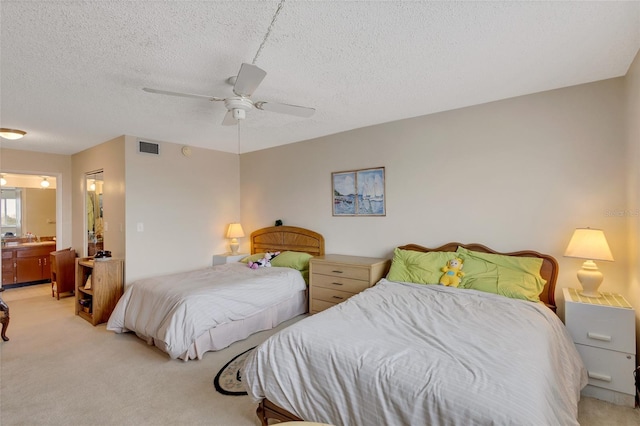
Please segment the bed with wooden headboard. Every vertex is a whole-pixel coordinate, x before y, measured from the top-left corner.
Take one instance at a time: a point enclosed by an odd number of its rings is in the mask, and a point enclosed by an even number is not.
[[[545,282],[537,303],[474,290],[383,280],[373,287],[332,308],[302,320],[266,340],[248,358],[242,375],[250,396],[259,403],[257,414],[263,426],[271,419],[290,421],[302,420],[332,424],[577,424],[577,406],[580,389],[586,385],[587,377],[582,362],[555,311],[555,288],[559,265],[553,257],[531,250],[501,253],[480,244],[463,244],[454,242],[432,249],[415,244],[402,245],[398,249],[423,253],[438,252],[454,252],[461,247],[477,252],[514,257],[541,259],[540,275]]]
[[[283,322],[308,311],[307,288],[304,278],[304,262],[308,262],[308,256],[301,257],[293,253],[286,253],[291,256],[280,255],[281,267],[252,269],[242,262],[238,262],[140,280],[131,284],[118,303],[107,325],[107,329],[118,333],[133,331],[141,338],[168,353],[172,358],[189,359],[201,358],[205,352],[219,350],[256,332],[273,328]],[[301,252],[315,256],[324,254],[324,237],[313,230],[289,226],[261,228],[250,235],[251,254],[270,252]],[[297,261],[287,263],[285,258]]]

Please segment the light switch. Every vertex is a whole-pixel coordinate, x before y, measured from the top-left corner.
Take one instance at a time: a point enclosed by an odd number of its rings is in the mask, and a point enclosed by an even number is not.
[[[144,232],[144,224],[142,222],[138,222],[140,223],[137,223],[137,232]]]

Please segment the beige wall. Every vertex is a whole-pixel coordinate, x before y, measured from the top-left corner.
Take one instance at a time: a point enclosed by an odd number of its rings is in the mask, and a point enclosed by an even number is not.
[[[587,226],[604,229],[617,262],[599,262],[605,276],[602,290],[628,293],[628,221],[606,215],[607,211],[627,208],[624,95],[625,81],[619,78],[355,130],[299,143],[241,155],[241,194],[242,222],[248,232],[282,219],[285,224],[311,228],[325,235],[327,252],[373,256],[390,256],[394,247],[408,242],[434,247],[450,241],[483,243],[499,251],[531,249],[551,254],[561,263],[557,297],[560,302],[562,287],[579,286],[575,274],[583,261],[562,257],[574,228]],[[386,168],[387,217],[333,217],[331,206],[331,172],[379,166]]]
[[[56,236],[56,189],[32,188],[25,188],[23,194],[26,210],[24,213],[24,224],[23,228],[25,232],[30,232],[37,237]]]
[[[75,154],[72,156],[73,172],[73,209],[74,213],[73,234],[73,245],[80,256],[87,256],[86,213],[85,195],[86,191],[86,173],[98,170],[103,170],[104,181],[103,190],[104,249],[111,251],[113,257],[125,258],[125,154],[124,149],[125,137],[121,136]]]
[[[71,156],[0,148],[0,170],[4,173],[15,173],[56,176],[56,201],[57,211],[56,226],[57,248],[63,248],[72,246],[72,177]]]
[[[181,154],[181,145],[159,142],[159,155],[137,153],[137,138],[126,136],[126,143],[126,254],[127,282],[143,277],[203,267],[211,265],[213,254],[228,251],[228,243],[224,236],[228,224],[240,220],[239,158],[237,154],[233,154],[193,147],[191,156],[187,157]],[[137,231],[140,223],[143,231]]]
[[[636,56],[625,79],[626,86],[625,90],[627,97],[627,120],[626,125],[628,148],[627,162],[628,166],[628,196],[629,200],[626,217],[629,228],[628,238],[629,242],[628,256],[630,261],[628,285],[628,292],[631,304],[635,307],[637,320],[636,329],[637,336],[636,340],[638,347],[637,353],[640,354],[640,51]]]

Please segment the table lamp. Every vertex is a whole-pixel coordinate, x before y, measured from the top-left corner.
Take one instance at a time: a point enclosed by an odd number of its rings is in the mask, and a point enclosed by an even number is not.
[[[231,223],[228,228],[226,237],[231,239],[230,246],[231,254],[235,255],[238,254],[239,244],[237,238],[245,237],[242,227],[240,223]]]
[[[603,280],[603,275],[599,270],[594,260],[614,261],[613,257],[603,231],[598,229],[584,228],[579,228],[574,231],[573,235],[565,252],[564,256],[577,258],[586,259],[577,275],[579,281],[583,289],[580,294],[587,297],[600,297],[600,293],[597,291],[599,286]]]

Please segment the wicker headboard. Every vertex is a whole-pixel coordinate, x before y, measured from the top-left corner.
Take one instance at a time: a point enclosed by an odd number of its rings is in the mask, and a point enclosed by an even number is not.
[[[316,232],[302,228],[290,226],[274,226],[257,230],[251,233],[251,254],[266,252],[283,251],[290,251],[305,252],[315,256],[324,255],[324,239],[322,235]]]
[[[464,244],[455,242],[451,242],[437,248],[432,249],[414,244],[397,247],[404,250],[411,250],[423,252],[440,251],[447,251],[454,252],[460,246],[470,250],[481,252],[521,257],[533,257],[542,259],[542,264],[540,274],[546,283],[540,295],[540,300],[555,312],[556,311],[555,296],[555,289],[558,273],[558,264],[555,258],[549,255],[542,254],[535,251],[528,250],[506,253],[497,252],[481,244]]]

